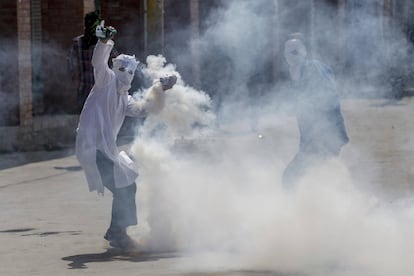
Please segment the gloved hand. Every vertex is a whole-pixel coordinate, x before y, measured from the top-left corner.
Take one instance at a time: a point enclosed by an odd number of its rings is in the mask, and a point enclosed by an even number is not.
[[[177,78],[175,75],[169,75],[171,76],[161,77],[160,80],[161,84],[164,91],[169,89],[173,87],[176,84]]]
[[[103,19],[100,24],[96,28],[96,32],[95,32],[98,39],[105,41],[111,38],[117,33],[116,29],[111,26],[107,27],[104,26],[105,21]]]

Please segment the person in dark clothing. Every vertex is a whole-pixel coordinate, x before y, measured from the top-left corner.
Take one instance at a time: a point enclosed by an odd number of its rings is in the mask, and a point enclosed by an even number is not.
[[[84,20],[84,33],[72,39],[72,45],[67,58],[69,72],[73,81],[77,83],[77,95],[76,99],[77,103],[77,111],[80,112],[88,95],[94,84],[94,78],[93,67],[91,61],[94,48],[98,40],[95,33],[97,27],[101,21],[98,11],[86,13]],[[111,58],[115,58],[119,54],[114,47],[110,55]]]
[[[322,161],[339,155],[341,148],[348,143],[349,139],[347,135],[343,117],[341,112],[339,96],[337,95],[335,78],[332,69],[324,63],[316,60],[308,59],[306,48],[301,39],[297,38],[292,38],[287,41],[285,45],[285,57],[289,67],[289,72],[292,80],[291,87],[293,92],[294,108],[300,134],[299,150],[293,159],[288,165],[283,174],[283,186],[291,189],[310,167],[318,164]]]

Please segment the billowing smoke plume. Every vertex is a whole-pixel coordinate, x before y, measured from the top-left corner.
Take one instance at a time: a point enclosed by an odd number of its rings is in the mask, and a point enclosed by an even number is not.
[[[288,79],[287,68],[280,54],[272,53],[282,50],[284,34],[296,31],[306,32],[305,18],[293,17],[310,7],[306,1],[226,1],[226,6],[209,17],[209,27],[200,38],[201,54],[204,60],[203,77],[211,83],[204,83],[210,96],[189,86],[180,77],[176,86],[167,92],[167,106],[163,112],[146,120],[140,130],[132,149],[141,169],[138,181],[139,225],[136,230],[146,249],[179,251],[193,254],[188,262],[182,261],[182,269],[190,271],[262,271],[280,273],[284,275],[412,275],[414,268],[411,260],[414,249],[414,205],[411,199],[397,200],[390,203],[369,190],[367,183],[375,178],[367,168],[363,179],[355,179],[348,165],[370,152],[358,151],[357,132],[365,131],[350,124],[357,121],[354,116],[359,110],[349,101],[343,111],[351,141],[344,149],[340,157],[331,159],[309,171],[293,191],[283,190],[281,183],[282,172],[296,151],[298,143],[298,133],[295,118],[286,112],[290,109],[282,83]],[[380,75],[386,71],[375,57],[383,56],[383,48],[372,48],[373,54],[368,57],[351,47],[346,49],[354,55],[345,63],[327,55],[339,46],[330,15],[333,7],[320,5],[317,24],[312,30],[314,36],[307,44],[313,56],[321,59],[337,70],[342,63],[350,67],[358,61]],[[351,45],[357,46],[367,39],[372,40],[371,32],[379,18],[361,9],[362,25],[348,28],[344,38],[359,36],[363,40],[354,39]],[[179,75],[173,65],[168,65],[163,57],[150,56],[147,60],[149,73],[155,78],[172,73]],[[344,79],[337,78],[338,84],[347,83],[347,89],[358,90],[360,82],[360,71],[341,75]],[[282,31],[275,44],[273,28],[274,21],[278,23]],[[258,114],[258,120],[254,123],[260,134],[251,131],[251,114]],[[272,83],[266,76],[277,73],[280,82]],[[278,10],[281,18],[274,18],[273,10]]]

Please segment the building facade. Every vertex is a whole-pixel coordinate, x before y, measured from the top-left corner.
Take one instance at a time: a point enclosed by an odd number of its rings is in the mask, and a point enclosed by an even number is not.
[[[209,91],[214,90],[207,67],[200,46],[189,41],[197,42],[207,27],[211,12],[227,5],[229,0],[71,0],[1,0],[0,5],[0,26],[3,32],[0,54],[2,65],[0,69],[0,116],[1,140],[0,151],[25,150],[47,144],[51,147],[58,141],[65,144],[73,141],[77,120],[76,107],[76,84],[72,83],[67,71],[66,60],[72,38],[83,33],[83,15],[98,8],[107,25],[115,25],[121,34],[117,39],[117,50],[135,55],[142,60],[149,54],[164,54],[170,62],[177,64],[184,79],[193,86]],[[271,28],[268,35],[273,38],[272,46],[273,56],[267,81],[274,82],[284,79],[284,73],[281,67],[281,50],[288,33],[299,31],[306,34],[308,47],[314,56],[329,61],[340,75],[353,77],[362,82],[369,82],[376,77],[368,74],[370,66],[378,60],[377,66],[383,66],[394,53],[393,45],[404,40],[407,45],[414,42],[414,2],[409,0],[307,0],[301,1],[279,0],[265,0]],[[358,61],[358,55],[370,56],[374,47],[382,58],[373,55],[370,60]],[[362,35],[351,30],[359,30],[361,25],[371,29]],[[44,133],[52,130],[61,136],[48,138]]]

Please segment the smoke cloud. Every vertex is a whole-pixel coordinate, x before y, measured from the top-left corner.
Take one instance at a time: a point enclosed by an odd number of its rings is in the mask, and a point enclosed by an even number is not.
[[[361,81],[374,95],[380,82],[368,81],[388,72],[384,65],[395,50],[402,49],[405,42],[397,39],[386,50],[382,47],[369,48],[378,41],[372,34],[380,25],[380,16],[369,13],[369,7],[346,8],[358,14],[350,15],[349,20],[359,20],[357,25],[350,24],[343,38],[353,37],[345,50],[353,54],[345,55],[347,67],[342,68],[338,56],[326,57],[339,47],[331,16],[332,6],[319,6],[315,25],[312,30],[306,29],[306,17],[292,17],[304,12],[309,6],[307,2],[293,3],[289,1],[272,1],[226,1],[225,6],[211,14],[206,23],[207,28],[198,41],[203,62],[204,91],[195,90],[181,78],[175,66],[168,64],[163,56],[148,56],[148,72],[154,79],[166,74],[176,74],[179,78],[177,85],[167,92],[167,108],[156,116],[148,117],[140,128],[131,150],[140,164],[140,175],[138,179],[139,226],[134,230],[147,250],[173,250],[191,255],[190,260],[180,263],[182,269],[190,271],[259,271],[280,273],[290,275],[350,275],[411,275],[414,271],[411,259],[414,251],[414,241],[411,236],[414,230],[414,205],[411,197],[389,201],[369,190],[368,182],[375,178],[367,172],[363,179],[356,179],[348,166],[350,155],[356,163],[358,156],[371,154],[353,146],[353,131],[350,135],[351,143],[344,148],[340,157],[331,159],[307,172],[295,190],[287,191],[282,188],[281,177],[284,169],[296,151],[299,141],[295,118],[289,113],[290,107],[284,82],[288,79],[287,68],[280,53],[286,34],[296,31],[312,32],[313,36],[308,45],[313,56],[331,64],[333,68],[345,70],[347,74],[337,74],[338,84],[346,84],[346,91],[361,91]],[[345,108],[345,125],[353,117],[354,107]],[[279,22],[281,31],[275,43],[273,22]],[[363,69],[357,70],[359,63],[365,70],[372,69],[369,76],[361,76]],[[276,72],[279,80],[275,83],[268,80]],[[279,18],[274,19],[274,9],[279,10]],[[339,92],[344,92],[344,86],[339,85]],[[372,53],[367,56],[368,48]]]

